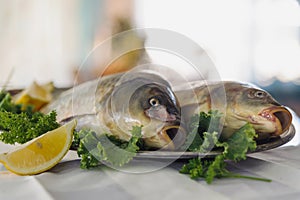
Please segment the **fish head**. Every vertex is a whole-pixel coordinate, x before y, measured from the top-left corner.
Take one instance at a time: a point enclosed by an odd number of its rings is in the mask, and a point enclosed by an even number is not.
[[[224,85],[226,89],[227,101],[226,120],[224,129],[226,130],[226,124],[231,126],[231,128],[235,129],[247,122],[251,123],[256,131],[258,135],[258,139],[266,138],[272,136],[277,136],[281,134],[287,130],[291,124],[292,120],[292,116],[288,109],[279,103],[266,91],[251,85],[246,84],[234,83],[228,83]]]
[[[171,89],[165,85],[157,83],[148,83],[150,84],[145,84],[135,90],[135,91],[131,96],[129,102],[129,110],[131,118],[139,121],[139,123],[143,125],[143,138],[147,146],[155,148],[160,148],[167,149],[171,150],[176,149],[181,146],[184,142],[186,137],[186,133],[182,127],[181,120],[181,114],[180,107],[178,103],[177,99]]]

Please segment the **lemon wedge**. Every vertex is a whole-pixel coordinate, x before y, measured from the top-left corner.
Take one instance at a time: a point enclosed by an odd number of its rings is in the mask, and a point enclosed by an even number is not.
[[[52,92],[54,88],[53,84],[52,82],[42,85],[37,84],[35,81],[29,86],[29,87],[23,90],[20,94],[16,95],[16,97],[14,100],[16,104],[23,104],[24,107],[28,105],[34,105],[35,110],[38,110],[43,106],[48,103],[52,100]]]
[[[74,120],[58,128],[48,132],[24,144],[19,146],[11,151],[7,153],[0,154],[0,162],[10,171],[20,175],[32,175],[40,173],[46,171],[51,168],[55,166],[64,156],[68,151],[71,145],[73,137],[73,131],[77,124],[76,120]]]

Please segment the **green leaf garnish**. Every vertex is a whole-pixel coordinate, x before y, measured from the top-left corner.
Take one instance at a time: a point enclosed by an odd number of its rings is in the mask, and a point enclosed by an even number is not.
[[[136,154],[139,149],[140,149],[139,145],[138,145],[142,136],[141,131],[142,127],[134,126],[131,131],[132,137],[128,142],[120,140],[113,136],[110,136],[106,134],[101,134],[99,137],[94,131],[85,129],[81,130],[78,134],[80,139],[80,143],[77,151],[78,155],[82,158],[81,161],[81,168],[87,169],[98,166],[100,162],[106,162],[116,167],[120,167],[126,164],[131,161]]]
[[[210,112],[206,115],[202,111],[197,119],[202,119],[205,123],[198,129],[194,126],[197,124],[194,119],[191,120],[192,132],[194,135],[196,128],[198,137],[194,137],[196,141],[190,142],[189,150],[198,152],[202,153],[206,153],[214,148],[218,148],[221,150],[221,154],[212,159],[206,159],[196,158],[190,159],[188,163],[181,168],[180,173],[189,174],[192,179],[204,178],[209,185],[216,178],[222,178],[226,177],[237,178],[243,178],[264,181],[269,182],[272,180],[260,178],[240,175],[231,172],[226,169],[226,160],[231,160],[235,162],[246,159],[246,154],[248,151],[252,151],[256,149],[256,144],[255,140],[254,140],[257,136],[254,129],[252,125],[248,123],[235,132],[232,136],[225,141],[221,142],[218,140],[219,136],[218,132],[213,131],[212,133],[206,132],[209,126],[208,122],[211,121],[212,117],[218,113],[214,112]],[[213,126],[218,127],[217,119]],[[207,126],[206,128],[204,124]]]
[[[208,143],[208,141],[203,141],[209,139],[209,136],[205,139],[204,134],[211,134],[207,132],[208,130],[215,135],[210,137],[211,139],[215,140],[215,138],[211,138],[217,136],[220,129],[221,124],[220,122],[222,115],[222,114],[217,111],[209,111],[208,113],[202,112],[201,111],[199,115],[196,115],[192,116],[188,127],[189,133],[186,140],[185,144],[183,145],[181,149],[183,150],[196,151],[202,152],[202,151],[204,147],[201,148],[201,147],[203,143],[209,146],[214,146],[214,143]]]
[[[53,111],[47,115],[40,112],[34,112],[31,106],[24,108],[26,109],[21,111],[22,105],[16,104],[12,101],[11,95],[5,91],[1,91],[0,94],[0,141],[9,144],[13,144],[18,143],[22,144],[35,138],[47,132],[59,127],[59,125],[56,121],[56,113],[57,112]]]

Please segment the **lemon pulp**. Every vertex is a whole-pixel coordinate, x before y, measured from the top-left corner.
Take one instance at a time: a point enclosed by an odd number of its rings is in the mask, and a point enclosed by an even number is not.
[[[74,120],[54,130],[48,132],[18,147],[7,153],[0,154],[0,162],[2,162],[7,169],[17,174],[24,175],[31,175],[40,173],[46,171],[54,166],[62,159],[69,149],[72,142],[74,128],[76,127],[76,121]]]

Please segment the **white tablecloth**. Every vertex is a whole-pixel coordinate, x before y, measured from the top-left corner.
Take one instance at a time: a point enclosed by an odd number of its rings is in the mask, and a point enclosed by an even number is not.
[[[271,183],[242,179],[234,179],[230,178],[222,179],[216,179],[210,186],[203,180],[196,181],[192,180],[186,175],[178,173],[178,169],[182,166],[183,162],[176,162],[162,169],[153,172],[136,174],[121,172],[104,166],[91,170],[82,170],[79,166],[80,164],[75,152],[69,152],[62,162],[49,171],[35,176],[18,176],[8,172],[0,163],[0,200],[7,200],[14,199],[30,200],[41,199],[45,200],[50,199],[78,200],[97,199],[147,199],[151,200],[156,199],[216,199],[220,200],[225,199],[268,199],[277,200],[300,199],[300,158],[299,131],[297,131],[295,138],[289,143],[283,147],[259,153],[250,154],[247,160],[237,163],[229,163],[229,167],[234,172],[271,179]],[[0,144],[0,152],[7,150],[8,146]],[[299,130],[299,121],[294,121],[297,130]],[[150,166],[138,166],[146,169]]]

